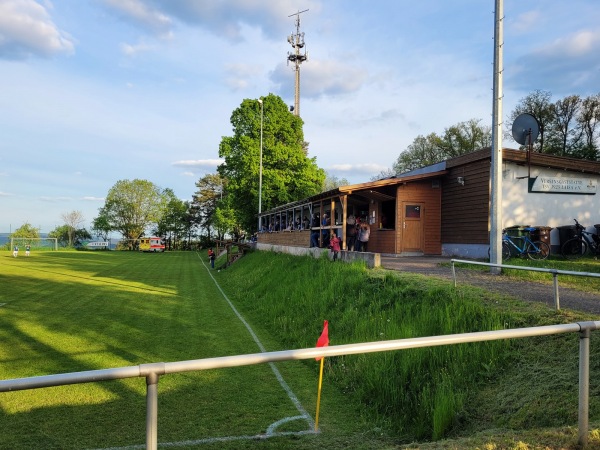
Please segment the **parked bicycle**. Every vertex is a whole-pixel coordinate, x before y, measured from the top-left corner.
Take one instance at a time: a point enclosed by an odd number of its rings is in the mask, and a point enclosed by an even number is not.
[[[591,254],[596,256],[600,255],[600,237],[596,234],[586,231],[585,227],[580,224],[577,219],[573,219],[575,223],[576,236],[566,241],[561,247],[561,251],[564,257],[571,259],[579,258],[585,255],[589,250]]]
[[[506,262],[514,253],[518,256],[524,257],[526,256],[533,260],[544,260],[550,255],[550,247],[544,241],[533,241],[531,238],[531,233],[537,230],[532,227],[523,228],[528,234],[521,236],[511,236],[507,234],[506,229],[502,229],[502,260]],[[488,257],[490,252],[488,249]]]

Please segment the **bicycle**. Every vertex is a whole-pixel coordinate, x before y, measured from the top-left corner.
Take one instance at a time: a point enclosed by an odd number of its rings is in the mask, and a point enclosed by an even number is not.
[[[597,258],[600,253],[600,237],[593,233],[586,231],[585,227],[580,224],[577,219],[573,219],[575,222],[576,236],[566,241],[561,247],[561,252],[566,259],[575,259],[583,256],[590,250],[593,255]]]
[[[519,236],[512,237],[507,234],[506,229],[502,229],[502,260],[504,261],[508,260],[512,256],[513,252],[522,257],[526,256],[533,260],[544,260],[550,255],[550,248],[545,242],[539,241],[532,241],[530,237],[531,233],[537,229],[532,227],[528,227],[523,230],[529,232],[529,235]],[[488,257],[490,253],[488,249]]]

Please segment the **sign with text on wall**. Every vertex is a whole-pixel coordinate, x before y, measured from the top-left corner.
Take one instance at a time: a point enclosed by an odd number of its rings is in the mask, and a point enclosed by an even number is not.
[[[574,194],[595,195],[597,191],[597,180],[586,178],[570,178],[560,177],[538,176],[529,179],[529,192],[534,193]]]

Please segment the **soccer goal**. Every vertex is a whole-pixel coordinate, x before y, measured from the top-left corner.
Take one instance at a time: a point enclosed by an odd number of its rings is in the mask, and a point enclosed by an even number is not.
[[[19,238],[11,237],[10,250],[12,251],[16,245],[18,246],[20,251],[25,252],[27,245],[30,245],[31,251],[50,250],[57,251],[58,247],[57,238]]]

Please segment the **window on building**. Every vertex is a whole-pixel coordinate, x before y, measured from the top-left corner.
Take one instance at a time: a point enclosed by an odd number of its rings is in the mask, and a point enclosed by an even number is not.
[[[396,199],[382,202],[381,207],[381,227],[385,229],[395,229],[396,217]]]

